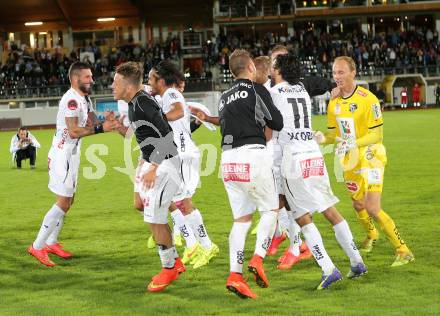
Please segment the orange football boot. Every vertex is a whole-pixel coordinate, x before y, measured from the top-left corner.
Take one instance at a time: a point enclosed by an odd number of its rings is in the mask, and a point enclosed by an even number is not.
[[[250,298],[254,299],[258,297],[257,296],[256,294],[252,292],[249,286],[243,278],[242,274],[233,272],[231,272],[227,280],[226,287],[228,290],[234,293],[241,298]]]

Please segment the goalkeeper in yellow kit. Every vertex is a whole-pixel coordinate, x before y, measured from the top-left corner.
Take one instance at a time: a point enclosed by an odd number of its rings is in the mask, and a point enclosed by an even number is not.
[[[396,259],[390,266],[394,267],[406,264],[414,260],[414,256],[401,237],[391,217],[381,209],[381,196],[383,184],[384,169],[387,161],[385,149],[382,143],[383,135],[383,121],[380,104],[377,98],[368,90],[355,84],[356,66],[353,60],[345,55],[335,59],[333,66],[333,77],[336,82],[339,96],[331,100],[328,107],[328,132],[324,135],[320,132],[315,132],[315,137],[319,144],[328,144],[337,142],[336,152],[344,171],[344,179],[353,202],[353,206],[357,212],[358,219],[367,232],[367,236],[360,249],[366,252],[370,252],[378,238],[378,233],[372,219],[378,223],[396,250]]]

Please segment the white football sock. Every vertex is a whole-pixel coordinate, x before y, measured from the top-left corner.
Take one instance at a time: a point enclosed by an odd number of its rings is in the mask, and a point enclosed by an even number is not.
[[[175,248],[174,246],[166,249],[161,249],[164,247],[162,246],[158,246],[158,252],[160,257],[161,263],[163,268],[173,268],[175,264]]]
[[[173,254],[175,259],[179,257],[179,255],[175,246],[173,244]]]
[[[301,229],[304,235],[306,243],[313,255],[316,261],[323,271],[324,275],[328,275],[332,273],[332,272],[335,267],[332,261],[328,255],[324,247],[323,243],[322,238],[317,228],[314,223],[310,223],[303,226]]]
[[[47,240],[56,227],[57,223],[64,217],[65,213],[58,205],[54,204],[50,210],[46,214],[44,218],[40,229],[36,239],[33,244],[33,248],[40,250],[44,248]]]
[[[274,237],[274,232],[278,216],[278,212],[270,211],[264,211],[266,212],[261,212],[261,216],[257,232],[257,237],[255,249],[255,254],[265,259],[266,254],[271,242],[273,235]]]
[[[291,213],[292,212],[288,212],[289,216],[289,226],[288,228],[290,243],[289,251],[295,256],[299,256],[300,254],[300,240],[302,243],[300,236],[300,232],[301,230],[299,226],[296,222],[294,218],[290,215]]]
[[[48,238],[46,242],[47,245],[53,245],[57,243],[58,243],[58,237],[63,226],[65,214],[58,220],[58,222],[55,228]]]
[[[290,223],[287,211],[285,207],[284,207],[279,210],[278,219],[278,224],[281,231],[281,233],[289,228],[289,223]]]
[[[339,244],[344,251],[347,256],[349,257],[351,266],[355,266],[359,263],[364,263],[354,241],[351,231],[345,219],[343,221],[333,226],[336,238]]]
[[[278,219],[275,225],[274,233],[273,237],[280,237],[282,235],[282,231],[280,225],[279,226],[279,222]],[[261,223],[261,219],[260,217],[260,221]]]
[[[196,236],[198,241],[204,249],[208,249],[212,247],[212,242],[210,239],[205,226],[203,220],[202,216],[198,209],[194,209],[191,213],[185,216],[185,217],[190,225]]]
[[[234,222],[229,236],[229,241],[230,263],[230,272],[243,273],[244,253],[245,243],[247,234],[251,226],[252,222],[251,221],[247,222]]]
[[[178,226],[176,224],[172,215],[171,217],[173,224],[173,236],[177,236],[180,235],[180,231]]]
[[[189,248],[194,246],[197,242],[197,240],[192,229],[191,230],[191,226],[186,223],[185,218],[181,211],[178,209],[174,210],[176,211],[171,212],[171,215],[173,219],[173,221],[178,228],[183,238],[185,239],[186,245]]]

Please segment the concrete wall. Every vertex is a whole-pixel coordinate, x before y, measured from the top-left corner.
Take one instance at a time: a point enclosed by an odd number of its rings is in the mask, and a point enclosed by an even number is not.
[[[0,118],[21,118],[22,125],[29,127],[32,126],[51,125],[55,125],[56,121],[56,117],[58,109],[57,107],[46,107],[44,108],[29,108],[11,109],[7,110],[1,109],[0,112]]]

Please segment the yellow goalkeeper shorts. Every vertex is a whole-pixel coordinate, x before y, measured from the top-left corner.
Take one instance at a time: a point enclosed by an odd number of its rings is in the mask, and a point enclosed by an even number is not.
[[[387,162],[386,151],[383,144],[374,144],[367,146],[354,149],[344,157],[343,165],[344,169],[344,179],[349,193],[352,199],[356,200],[360,200],[364,198],[366,192],[382,192],[385,166]]]

